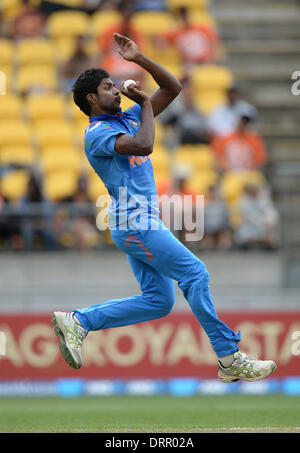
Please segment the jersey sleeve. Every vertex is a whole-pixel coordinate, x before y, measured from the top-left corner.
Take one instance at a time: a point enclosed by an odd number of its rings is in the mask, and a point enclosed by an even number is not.
[[[91,130],[87,130],[85,136],[85,140],[84,144],[86,153],[94,157],[111,157],[116,154],[115,147],[115,142],[118,135],[122,134],[122,132],[114,129],[110,126],[106,124],[99,123],[99,125],[93,126]]]
[[[125,113],[127,113],[133,116],[136,120],[140,121],[141,117],[141,111],[142,109],[140,105],[138,104],[134,104],[134,105],[125,110],[124,114]]]

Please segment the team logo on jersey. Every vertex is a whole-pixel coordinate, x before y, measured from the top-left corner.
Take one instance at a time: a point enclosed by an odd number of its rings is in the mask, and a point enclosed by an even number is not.
[[[140,122],[137,120],[130,120],[129,123],[133,128],[138,128],[140,126]]]

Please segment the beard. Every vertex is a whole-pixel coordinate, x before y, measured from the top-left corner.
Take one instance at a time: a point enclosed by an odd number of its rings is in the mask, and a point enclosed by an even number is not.
[[[100,104],[101,109],[105,111],[105,112],[109,114],[114,115],[120,112],[121,110],[120,104],[119,104],[116,99],[114,102],[106,103],[104,103]]]

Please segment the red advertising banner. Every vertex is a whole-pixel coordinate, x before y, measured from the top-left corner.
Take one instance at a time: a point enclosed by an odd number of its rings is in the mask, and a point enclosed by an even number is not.
[[[62,358],[58,346],[58,340],[53,331],[51,321],[52,314],[46,315],[0,315],[0,331],[5,339],[5,355],[0,355],[0,379],[49,379],[63,377],[77,377],[99,379],[156,378],[160,379],[185,376],[203,378],[217,378],[216,356],[205,333],[192,314],[185,312],[175,312],[164,318],[130,326],[89,333],[84,342],[83,355],[84,366],[79,370],[74,370],[67,365]],[[219,317],[235,331],[241,330],[242,334],[241,350],[246,353],[255,354],[264,359],[274,359],[279,365],[274,377],[300,376],[300,312],[243,312],[219,312]]]

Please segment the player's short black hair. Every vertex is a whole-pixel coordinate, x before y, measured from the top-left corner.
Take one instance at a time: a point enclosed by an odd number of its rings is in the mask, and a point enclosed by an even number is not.
[[[86,115],[90,116],[90,105],[87,100],[86,96],[91,93],[97,93],[97,88],[103,79],[110,77],[106,70],[99,68],[90,68],[81,73],[73,85],[72,89],[73,93],[73,98],[75,103]]]

